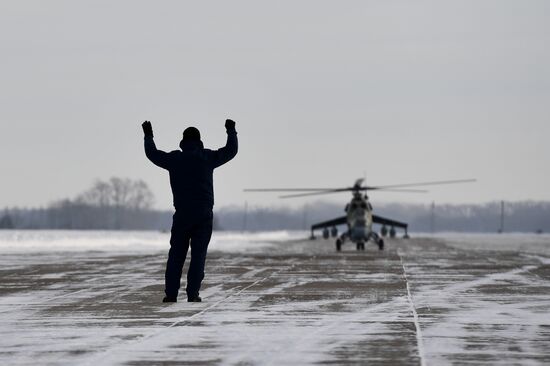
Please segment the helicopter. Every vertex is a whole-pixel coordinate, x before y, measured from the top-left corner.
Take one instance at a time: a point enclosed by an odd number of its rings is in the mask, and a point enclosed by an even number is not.
[[[404,229],[404,238],[409,238],[407,223],[373,214],[373,208],[366,193],[368,191],[382,190],[396,192],[404,192],[425,193],[427,190],[410,189],[409,187],[475,182],[475,179],[469,179],[438,181],[380,186],[363,186],[365,178],[355,180],[354,186],[339,188],[301,188],[261,189],[245,189],[244,192],[302,192],[280,196],[280,198],[290,198],[348,192],[352,193],[351,201],[345,206],[346,215],[311,225],[311,239],[315,239],[314,230],[323,229],[323,236],[326,240],[331,236],[336,238],[335,244],[337,251],[341,251],[342,247],[348,240],[356,244],[356,250],[365,250],[365,243],[371,241],[377,245],[380,251],[384,249],[384,237],[388,235],[392,238],[396,236],[396,228]],[[338,236],[337,226],[347,224],[347,231]],[[382,225],[380,234],[373,230],[373,223]]]

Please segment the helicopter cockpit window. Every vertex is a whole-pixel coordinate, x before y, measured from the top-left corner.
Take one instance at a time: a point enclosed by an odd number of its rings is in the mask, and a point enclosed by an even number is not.
[[[368,207],[368,208],[371,212],[373,209],[372,205],[369,203],[371,202],[367,203]]]
[[[361,208],[363,209],[367,209],[367,204],[364,202],[361,203]]]

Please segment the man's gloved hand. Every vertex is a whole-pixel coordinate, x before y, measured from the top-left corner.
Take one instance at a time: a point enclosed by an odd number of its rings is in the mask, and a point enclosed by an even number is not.
[[[235,129],[235,123],[234,121],[230,119],[226,119],[225,125],[226,129],[226,130],[230,131],[234,131]]]
[[[142,123],[142,126],[145,137],[153,137],[153,133],[152,126],[150,121],[146,121]]]

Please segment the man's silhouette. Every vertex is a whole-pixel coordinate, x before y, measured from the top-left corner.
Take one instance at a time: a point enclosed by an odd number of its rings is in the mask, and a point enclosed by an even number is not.
[[[238,148],[237,134],[234,121],[228,119],[225,123],[227,134],[227,142],[225,146],[215,151],[203,148],[199,130],[194,127],[187,128],[183,133],[183,138],[179,145],[181,149],[168,153],[157,149],[154,142],[151,122],[147,121],[143,123],[145,153],[149,160],[156,165],[169,171],[170,180],[175,210],[171,232],[170,247],[165,275],[165,297],[162,302],[176,302],[180,286],[183,265],[190,245],[191,247],[191,260],[187,276],[186,294],[189,302],[200,302],[199,291],[204,275],[204,268],[208,245],[212,234],[212,226],[214,198],[213,191],[213,170],[229,161],[237,154]]]

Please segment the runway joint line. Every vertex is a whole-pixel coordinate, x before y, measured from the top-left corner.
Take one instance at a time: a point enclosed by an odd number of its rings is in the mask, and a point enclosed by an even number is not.
[[[425,355],[422,334],[417,311],[413,301],[408,280],[405,266],[403,260],[402,255],[398,249],[397,253],[400,259],[401,264],[403,269],[403,276],[405,280],[407,292],[407,297],[410,309],[413,315],[414,322],[416,331],[416,335],[418,352],[420,360],[420,366],[426,366],[427,364],[425,359]]]

